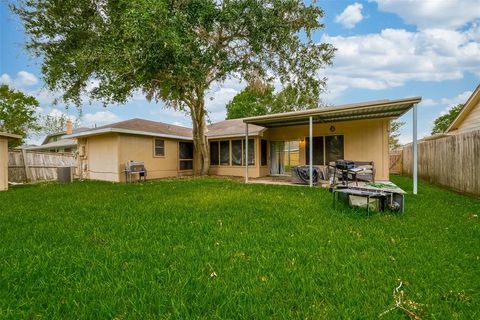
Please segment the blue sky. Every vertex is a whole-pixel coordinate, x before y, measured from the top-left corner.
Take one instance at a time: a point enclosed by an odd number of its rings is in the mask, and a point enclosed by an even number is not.
[[[480,82],[480,7],[477,0],[409,0],[327,1],[316,1],[325,11],[324,21],[326,28],[314,35],[316,41],[332,43],[338,49],[334,64],[320,73],[329,79],[326,93],[322,98],[328,104],[341,104],[371,100],[401,98],[413,96],[422,96],[423,100],[419,107],[419,136],[429,135],[434,119],[453,105],[464,102]],[[0,3],[0,81],[37,97],[41,104],[40,113],[60,114],[65,113],[72,117],[77,117],[77,111],[73,108],[66,109],[64,105],[52,105],[53,98],[57,95],[44,89],[40,69],[41,60],[30,57],[23,47],[25,37],[19,20],[10,13],[4,2]],[[135,95],[127,105],[103,107],[96,102],[83,105],[82,125],[87,126],[101,125],[136,117],[189,126],[189,117],[179,112],[164,108],[162,103],[149,103],[140,95]],[[237,80],[229,80],[224,83],[213,85],[206,99],[211,121],[224,120],[225,106],[245,85]],[[401,142],[411,141],[411,113],[401,119],[408,123],[402,128]],[[41,141],[41,137],[31,137],[30,142],[35,143]]]

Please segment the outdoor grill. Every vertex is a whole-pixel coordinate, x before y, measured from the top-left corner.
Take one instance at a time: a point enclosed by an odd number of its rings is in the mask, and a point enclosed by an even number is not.
[[[143,179],[145,182],[147,174],[147,171],[145,167],[144,162],[138,161],[127,161],[125,165],[125,171],[126,181],[128,182],[132,182],[132,175],[136,174],[137,172],[139,175],[139,181]]]
[[[352,169],[355,167],[355,163],[354,161],[344,160],[337,160],[335,163],[335,167],[340,170],[347,170]]]

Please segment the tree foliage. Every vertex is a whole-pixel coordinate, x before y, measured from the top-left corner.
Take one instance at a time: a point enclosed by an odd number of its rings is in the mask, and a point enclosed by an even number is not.
[[[40,128],[37,122],[36,113],[36,109],[39,105],[38,101],[33,97],[27,95],[22,92],[11,89],[6,85],[0,85],[0,131],[3,131],[23,136],[21,140],[13,140],[9,141],[9,147],[14,147],[22,144],[29,133],[37,132]]]
[[[405,126],[405,122],[397,121],[392,121],[390,122],[389,143],[389,149],[392,150],[399,148],[401,145],[399,141],[400,133],[400,129],[404,124]]]
[[[56,115],[49,114],[42,117],[41,122],[41,129],[43,133],[47,134],[53,134],[66,131],[67,122],[72,120],[64,114]],[[72,121],[72,128],[78,128],[80,124],[80,119],[76,117],[75,121]]]
[[[443,115],[441,115],[434,120],[434,124],[432,129],[431,134],[436,134],[445,132],[463,108],[464,104],[459,104],[449,109],[447,113]]]
[[[226,119],[234,119],[246,117],[264,115],[270,113],[272,103],[274,99],[273,86],[265,86],[262,88],[257,88],[251,85],[248,85],[229,102],[226,107],[227,113]]]
[[[270,85],[249,84],[228,103],[226,107],[227,111],[227,119],[231,119],[285,112],[309,109],[310,108],[315,108],[319,106],[319,96],[309,97],[305,94],[298,94],[294,88],[290,87],[285,88],[278,93],[274,93],[274,87]]]
[[[43,57],[42,73],[48,88],[62,92],[64,100],[80,104],[82,95],[108,103],[126,103],[135,92],[142,91],[148,99],[165,102],[167,106],[188,112],[192,119],[195,151],[202,174],[207,173],[209,165],[209,152],[205,134],[206,126],[205,94],[213,83],[219,83],[232,76],[247,80],[260,79],[267,83],[278,80],[285,88],[289,87],[300,96],[317,97],[324,87],[325,79],[318,79],[318,71],[333,60],[334,49],[330,44],[314,42],[312,33],[324,27],[320,21],[324,14],[314,1],[308,5],[300,0],[135,0],[82,0],[68,1],[46,0],[20,0],[19,4],[10,6],[23,20],[28,38],[27,47],[33,54]],[[98,86],[86,93],[92,80],[96,80]]]

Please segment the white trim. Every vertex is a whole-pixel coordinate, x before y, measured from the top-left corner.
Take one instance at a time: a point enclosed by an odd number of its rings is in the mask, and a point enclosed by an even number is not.
[[[139,135],[166,138],[193,141],[193,138],[184,136],[174,135],[159,133],[155,133],[151,132],[134,130],[118,128],[103,128],[101,129],[95,129],[75,134],[62,136],[63,139],[84,137],[109,133],[121,133]]]

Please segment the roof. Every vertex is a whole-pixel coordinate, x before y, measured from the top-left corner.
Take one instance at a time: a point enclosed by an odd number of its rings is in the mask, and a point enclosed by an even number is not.
[[[135,119],[128,120],[107,125],[95,128],[85,131],[64,136],[63,138],[75,138],[91,136],[109,133],[121,133],[169,138],[185,140],[192,140],[192,129],[175,125],[154,121],[135,118]]]
[[[42,144],[43,145],[47,144],[48,139],[54,136],[62,136],[66,134],[66,131],[63,131],[61,132],[52,133],[47,135],[46,136],[43,141]],[[76,128],[72,130],[72,133],[77,133],[85,131],[90,130],[90,128],[84,127],[79,127],[81,128]]]
[[[239,119],[234,119],[221,121],[208,126],[207,138],[221,138],[226,137],[245,136],[245,127],[244,118]],[[258,135],[266,129],[264,127],[253,125],[249,125],[249,135],[253,136]]]
[[[415,105],[421,101],[421,97],[414,97],[410,98],[391,100],[380,100],[320,108],[282,113],[253,117],[242,119],[245,123],[269,127],[296,125],[307,124],[311,116],[314,123],[368,119],[379,118],[397,118],[403,115]]]
[[[464,120],[477,104],[477,103],[480,99],[480,85],[477,87],[464,105],[462,109],[454,120],[450,125],[445,132],[449,132],[458,129],[458,128]]]
[[[20,135],[4,132],[1,132],[0,130],[0,137],[5,137],[9,139],[20,139],[23,137]]]
[[[59,140],[37,146],[27,146],[22,149],[35,150],[44,150],[58,148],[70,147],[74,147],[77,146],[77,141],[74,139],[61,139]]]

